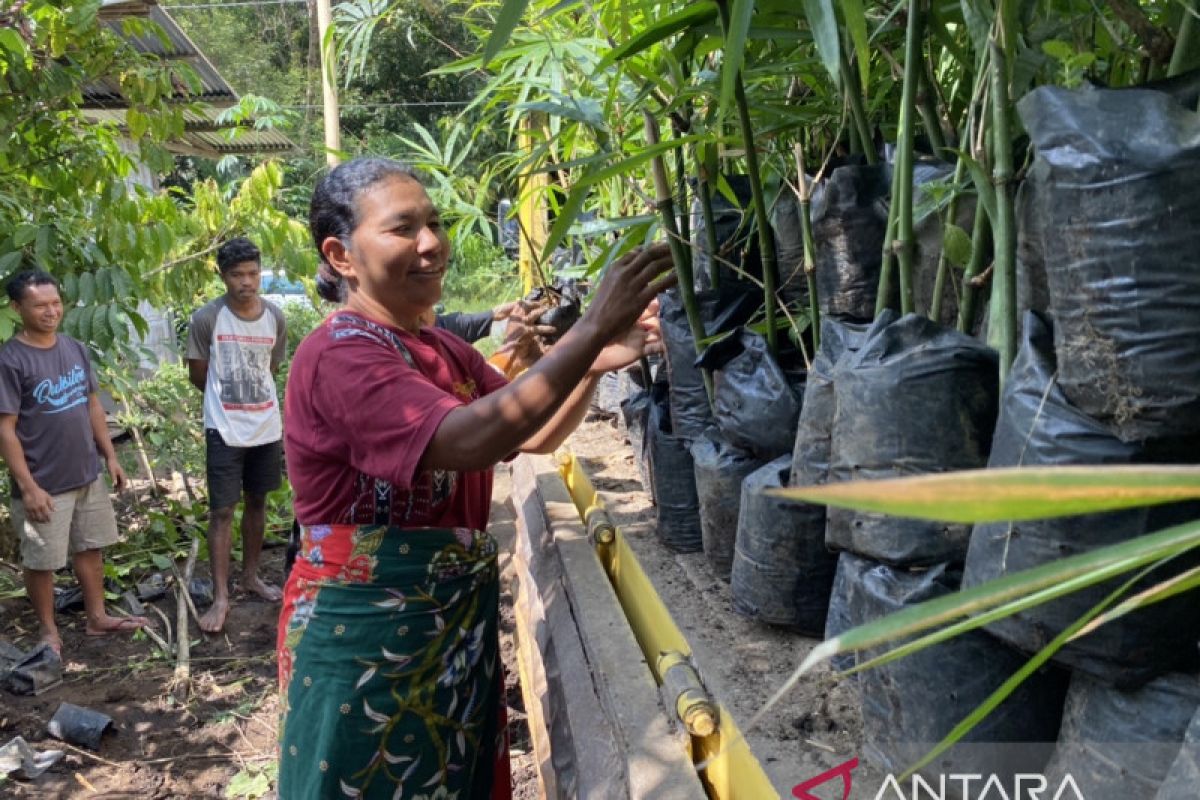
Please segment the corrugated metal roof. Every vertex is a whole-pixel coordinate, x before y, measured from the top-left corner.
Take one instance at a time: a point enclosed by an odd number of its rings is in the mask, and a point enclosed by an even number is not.
[[[218,158],[228,154],[295,151],[295,146],[283,133],[242,127],[232,141],[221,132],[228,127],[217,124],[220,111],[237,103],[238,95],[168,13],[153,0],[104,0],[99,16],[102,23],[134,45],[142,53],[152,54],[164,59],[186,61],[197,73],[202,87],[199,94],[187,93],[182,86],[172,98],[180,102],[205,103],[196,110],[185,110],[186,129],[184,140],[170,146],[177,152]],[[122,125],[127,104],[116,82],[105,80],[89,85],[84,92],[84,109],[90,118]],[[155,35],[127,35],[123,30],[122,21],[131,17],[147,18],[160,26],[166,38]]]

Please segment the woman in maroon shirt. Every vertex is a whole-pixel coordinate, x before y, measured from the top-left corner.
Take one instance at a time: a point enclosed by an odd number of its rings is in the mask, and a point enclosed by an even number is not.
[[[303,341],[291,364],[285,407],[286,450],[298,521],[304,527],[300,554],[286,587],[278,638],[282,709],[279,793],[281,798],[386,797],[502,798],[509,795],[497,629],[498,587],[495,541],[486,533],[493,465],[518,451],[551,453],[581,421],[601,373],[633,362],[658,340],[648,305],[671,281],[669,251],[660,244],[629,254],[610,267],[583,318],[530,370],[510,384],[462,340],[419,320],[439,299],[451,249],[437,213],[414,171],[386,159],[357,159],[335,168],[314,189],[309,224],[322,261],[317,288],[324,297],[344,304]]]

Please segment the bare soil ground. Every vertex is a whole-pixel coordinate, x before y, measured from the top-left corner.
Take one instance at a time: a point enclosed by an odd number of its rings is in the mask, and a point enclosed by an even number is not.
[[[174,664],[146,637],[86,637],[82,610],[59,615],[65,666],[63,684],[36,697],[16,696],[0,690],[0,745],[19,735],[38,750],[67,749],[66,757],[36,781],[0,780],[0,798],[165,798],[273,797],[277,713],[275,641],[278,605],[237,593],[223,635],[205,636],[192,624],[192,692],[186,703],[177,702],[171,690]],[[519,800],[537,798],[535,774],[515,662],[511,597],[504,579],[501,617],[501,650],[506,669],[514,795]],[[110,715],[115,723],[95,753],[64,745],[46,733],[46,724],[63,700]],[[0,636],[24,650],[36,644],[36,623],[26,599],[0,601]],[[502,504],[509,492],[500,474],[493,511],[494,526],[504,552],[511,552],[512,513]],[[263,554],[264,578],[280,583],[285,549],[276,546]],[[157,604],[174,626],[175,602],[163,599]],[[238,791],[257,779],[260,792]],[[207,575],[207,566],[197,565],[197,575]]]
[[[613,419],[591,418],[573,435],[570,446],[604,499],[613,520],[622,529],[641,564],[693,648],[693,655],[706,686],[727,708],[747,736],[751,748],[781,794],[790,798],[792,786],[855,757],[861,740],[861,720],[855,695],[824,668],[792,689],[753,730],[746,731],[747,723],[800,663],[818,641],[743,618],[732,611],[730,586],[714,574],[703,554],[675,554],[656,538],[654,509],[639,480],[633,454]]]

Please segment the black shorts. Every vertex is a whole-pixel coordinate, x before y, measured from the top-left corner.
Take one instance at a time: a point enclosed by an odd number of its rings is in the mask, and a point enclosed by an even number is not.
[[[265,495],[281,486],[282,442],[278,441],[251,447],[232,447],[226,444],[218,431],[214,429],[206,429],[206,467],[210,509],[223,509],[237,504],[244,494]]]

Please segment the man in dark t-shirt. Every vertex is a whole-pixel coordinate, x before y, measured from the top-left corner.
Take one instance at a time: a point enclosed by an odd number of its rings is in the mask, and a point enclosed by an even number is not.
[[[64,313],[56,281],[44,271],[18,272],[6,285],[12,306],[22,318],[22,330],[0,348],[0,454],[8,466],[13,484],[12,523],[19,536],[25,586],[39,620],[41,639],[59,653],[62,645],[54,617],[54,572],[66,566],[68,553],[84,594],[87,635],[96,636],[139,629],[147,623],[143,617],[112,617],[105,610],[101,548],[118,541],[117,525],[107,487],[99,473],[101,455],[119,492],[126,480],[108,435],[106,418],[97,395],[97,383],[84,345],[56,331]]]

